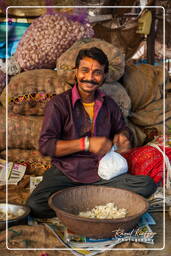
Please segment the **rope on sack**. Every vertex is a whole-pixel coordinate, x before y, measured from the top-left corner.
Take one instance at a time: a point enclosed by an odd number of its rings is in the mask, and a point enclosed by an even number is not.
[[[166,182],[166,188],[169,189],[171,188],[171,166],[170,161],[168,157],[161,148],[157,145],[153,143],[149,143],[147,144],[159,150],[162,154],[164,158],[167,171]]]

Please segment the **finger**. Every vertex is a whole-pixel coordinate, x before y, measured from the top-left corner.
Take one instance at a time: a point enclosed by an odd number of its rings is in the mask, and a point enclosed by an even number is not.
[[[115,136],[113,140],[113,144],[116,144],[116,146],[119,142],[119,136]]]

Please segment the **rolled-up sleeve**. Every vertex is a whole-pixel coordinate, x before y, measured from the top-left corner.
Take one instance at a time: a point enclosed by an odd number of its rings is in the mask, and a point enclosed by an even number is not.
[[[56,146],[57,140],[59,140],[61,136],[62,118],[62,114],[57,104],[55,104],[55,100],[50,100],[47,104],[45,109],[45,113],[43,123],[41,132],[39,140],[39,150],[42,155],[48,156],[52,157],[56,155]]]

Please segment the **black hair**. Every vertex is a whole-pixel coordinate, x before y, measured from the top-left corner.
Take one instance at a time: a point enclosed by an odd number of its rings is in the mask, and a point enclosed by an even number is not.
[[[83,49],[79,51],[77,58],[76,57],[75,67],[78,68],[80,64],[80,62],[83,58],[88,57],[93,59],[99,62],[100,64],[105,66],[104,68],[104,72],[107,73],[108,71],[109,66],[109,62],[106,54],[100,49],[96,47],[92,47],[92,48]]]

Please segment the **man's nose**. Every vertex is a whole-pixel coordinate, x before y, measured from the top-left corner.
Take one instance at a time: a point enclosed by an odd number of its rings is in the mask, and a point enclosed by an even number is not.
[[[87,73],[86,78],[87,80],[91,81],[93,78],[93,71],[92,73],[91,71]]]

